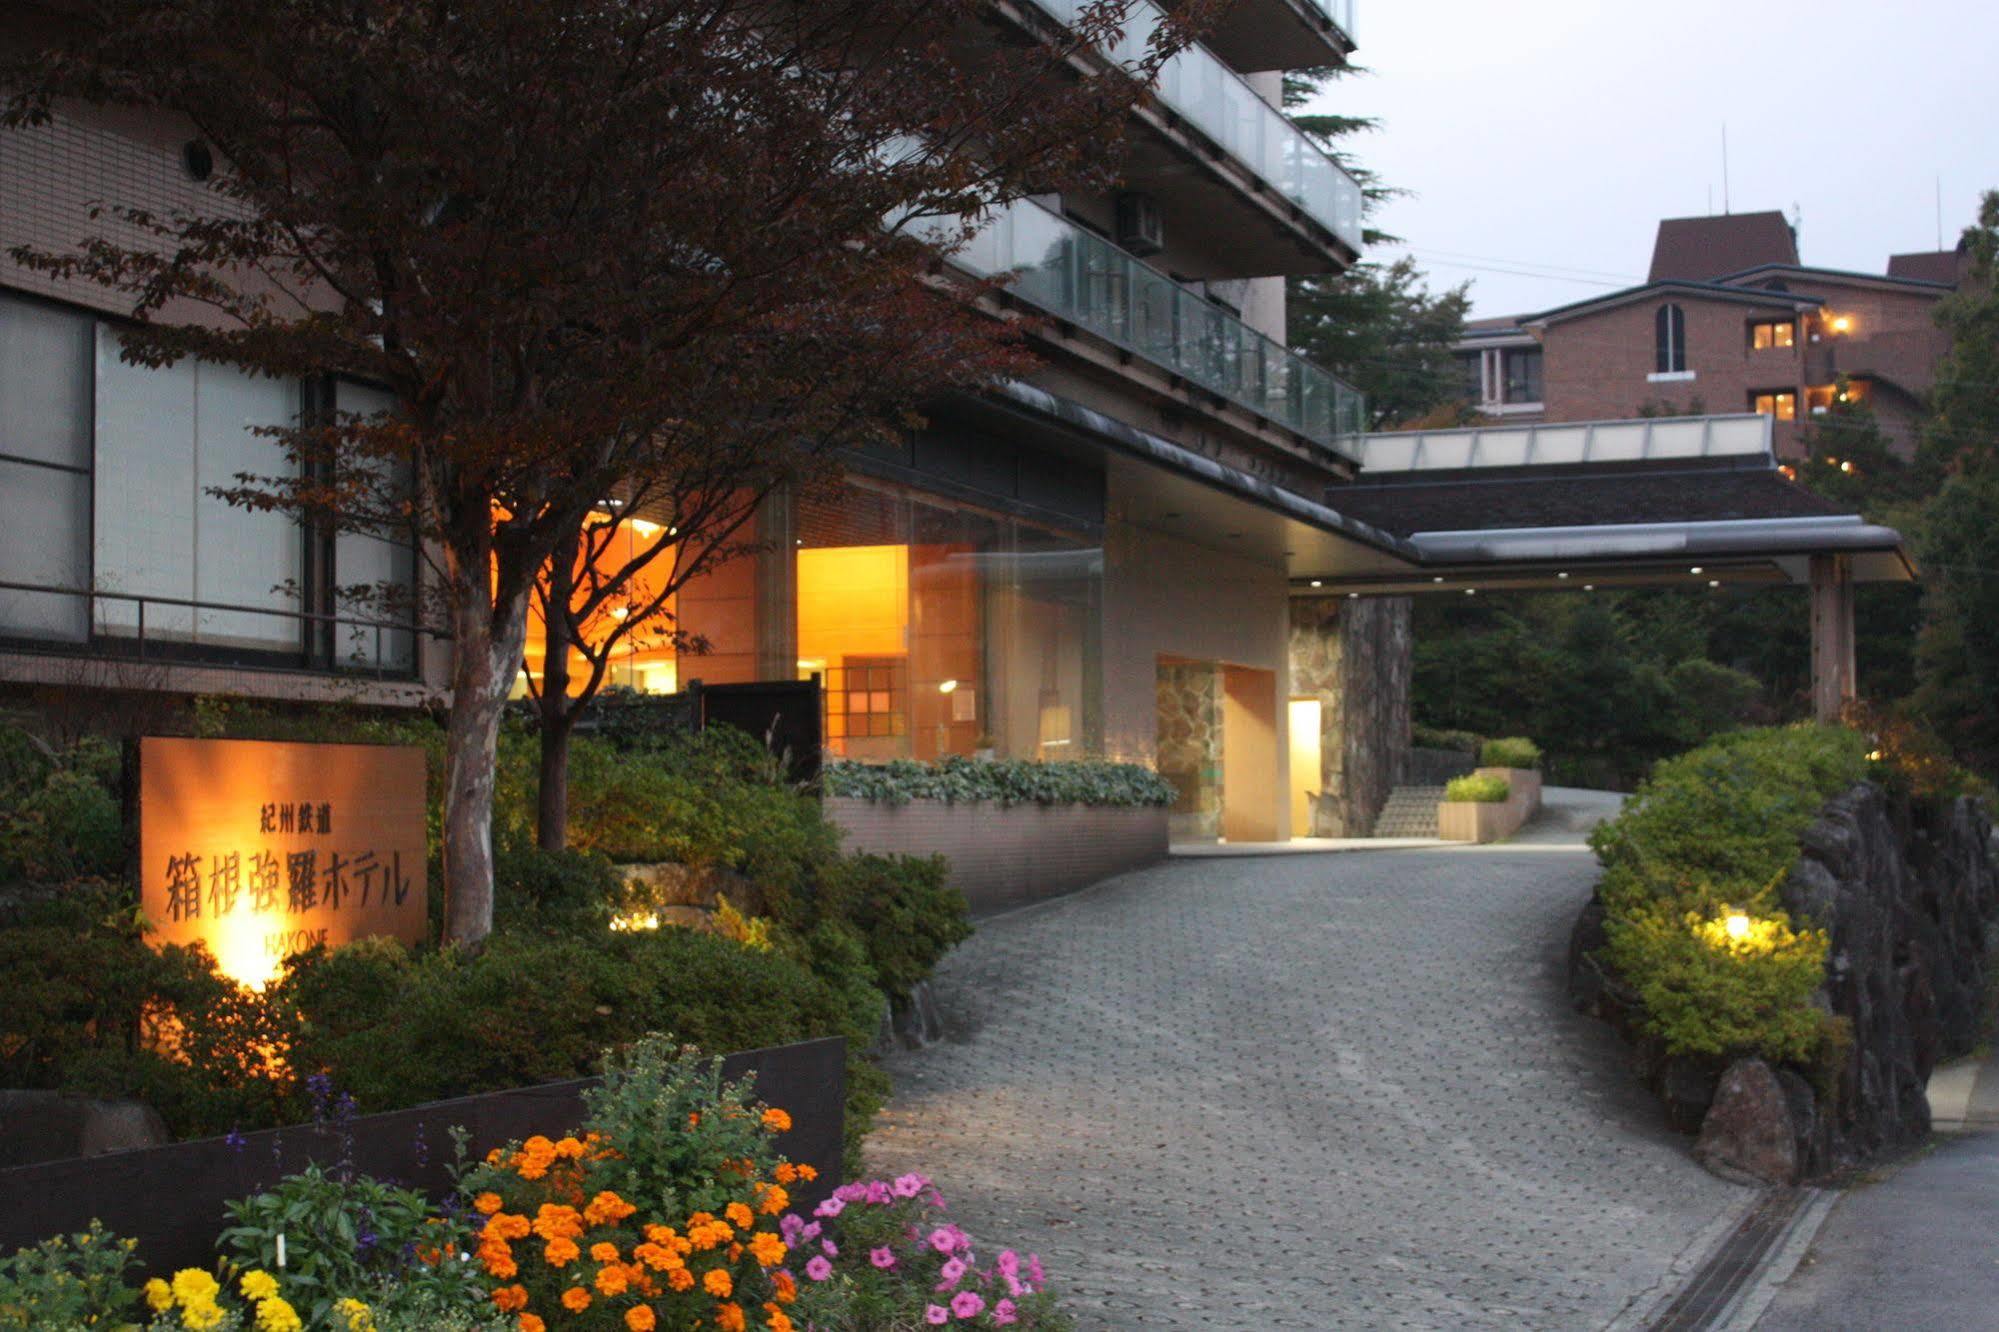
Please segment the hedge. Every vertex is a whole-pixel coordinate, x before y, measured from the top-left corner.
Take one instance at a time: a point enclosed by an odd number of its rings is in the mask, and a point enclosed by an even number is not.
[[[1511,784],[1504,778],[1495,775],[1473,774],[1451,779],[1445,787],[1445,799],[1450,802],[1497,803],[1506,801],[1511,793]]]
[[[1076,804],[1113,807],[1164,807],[1177,797],[1173,786],[1150,769],[1140,765],[1099,761],[1047,762],[1027,760],[979,760],[953,756],[931,763],[901,760],[878,764],[844,761],[827,764],[822,779],[825,794],[899,805],[921,799],[960,803],[991,801],[1007,804]]]

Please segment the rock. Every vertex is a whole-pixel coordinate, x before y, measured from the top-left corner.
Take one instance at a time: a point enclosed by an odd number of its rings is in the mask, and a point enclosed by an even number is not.
[[[150,1106],[134,1101],[107,1101],[68,1096],[54,1091],[0,1090],[0,1168],[164,1145],[172,1141],[164,1122]]]
[[[1704,1057],[1684,1056],[1663,1056],[1657,1076],[1657,1087],[1666,1107],[1669,1122],[1682,1132],[1693,1132],[1704,1123],[1716,1097],[1720,1074],[1715,1061]]]
[[[650,902],[663,907],[680,906],[713,910],[721,896],[725,896],[736,910],[747,916],[767,914],[765,895],[755,881],[728,869],[711,866],[691,866],[674,862],[622,865],[621,870],[626,884]]]
[[[1789,1185],[1797,1180],[1799,1167],[1796,1129],[1784,1086],[1766,1063],[1752,1058],[1731,1064],[1722,1076],[1702,1125],[1694,1150],[1695,1157],[1713,1173],[1736,1182]]]

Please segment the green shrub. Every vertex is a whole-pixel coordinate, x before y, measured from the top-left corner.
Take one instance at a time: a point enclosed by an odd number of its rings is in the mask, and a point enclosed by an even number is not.
[[[1411,729],[1411,744],[1418,747],[1459,751],[1468,754],[1477,754],[1485,739],[1474,732],[1433,727],[1420,723],[1414,723]]]
[[[625,894],[624,881],[610,861],[600,854],[572,849],[553,853],[530,847],[497,850],[494,868],[495,891],[494,906],[496,929],[518,926],[588,930],[603,930],[617,911]]]
[[[1495,803],[1507,801],[1511,793],[1511,783],[1504,778],[1488,774],[1471,774],[1451,779],[1445,787],[1445,800],[1453,802]]]
[[[105,740],[88,740],[60,749],[42,745],[16,726],[0,726],[0,884],[28,882],[53,883],[81,877],[117,875],[122,867],[125,850],[119,794],[119,758],[117,748]]]
[[[944,858],[862,854],[846,858],[826,868],[817,886],[814,903],[816,927],[846,925],[858,934],[877,984],[896,1002],[905,1001],[912,986],[928,978],[943,956],[972,933],[965,898],[948,883],[948,866]]]
[[[920,798],[959,803],[993,801],[1004,804],[1079,804],[1116,807],[1164,807],[1177,798],[1172,784],[1142,765],[1096,761],[1050,762],[1011,759],[989,761],[953,756],[931,763],[903,760],[879,764],[844,761],[827,764],[821,780],[826,794],[901,805]]]
[[[0,1329],[53,1329],[71,1327],[123,1327],[135,1310],[138,1292],[125,1284],[127,1271],[133,1266],[135,1241],[115,1237],[93,1220],[86,1231],[65,1237],[57,1236],[0,1261]]]
[[[1534,769],[1540,766],[1543,751],[1531,740],[1520,736],[1488,740],[1480,747],[1478,762],[1480,766],[1519,769]]]
[[[1606,909],[1607,960],[1641,998],[1643,1029],[1661,1038],[1670,1054],[1730,1055],[1752,1053],[1781,1062],[1806,1063],[1835,1034],[1831,1023],[1810,1001],[1823,979],[1827,937],[1807,924],[1800,929],[1773,904],[1777,886],[1797,859],[1799,837],[1829,798],[1865,777],[1868,740],[1844,727],[1798,726],[1730,732],[1691,752],[1659,763],[1616,819],[1600,826],[1590,840],[1606,870],[1598,891]],[[1724,929],[1730,915],[1741,916],[1739,939]]]

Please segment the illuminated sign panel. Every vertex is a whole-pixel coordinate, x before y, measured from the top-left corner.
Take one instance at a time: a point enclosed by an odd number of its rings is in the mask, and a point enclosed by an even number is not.
[[[420,943],[427,932],[425,755],[414,747],[147,737],[139,740],[140,899],[156,944],[205,943],[226,975],[259,986],[277,975],[285,957],[320,942],[332,946],[377,934]]]

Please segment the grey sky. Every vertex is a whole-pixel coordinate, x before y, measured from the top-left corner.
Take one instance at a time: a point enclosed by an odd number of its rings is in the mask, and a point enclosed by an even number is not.
[[[1648,3],[1498,3],[1482,0],[1358,0],[1358,61],[1373,76],[1343,80],[1319,104],[1325,109],[1381,116],[1384,129],[1355,141],[1356,151],[1388,181],[1418,193],[1385,209],[1378,224],[1405,239],[1438,287],[1472,277],[1476,316],[1534,311],[1644,278],[1658,218],[1701,214],[1722,211],[1721,135],[1726,120],[1733,211],[1800,208],[1800,250],[1806,263],[1880,273],[1890,253],[1936,248],[1935,180],[1941,176],[1946,245],[1970,221],[1981,189],[1999,188],[1999,6],[1960,0],[1859,3],[1854,0],[1652,0]],[[1530,277],[1484,269],[1534,270]]]

